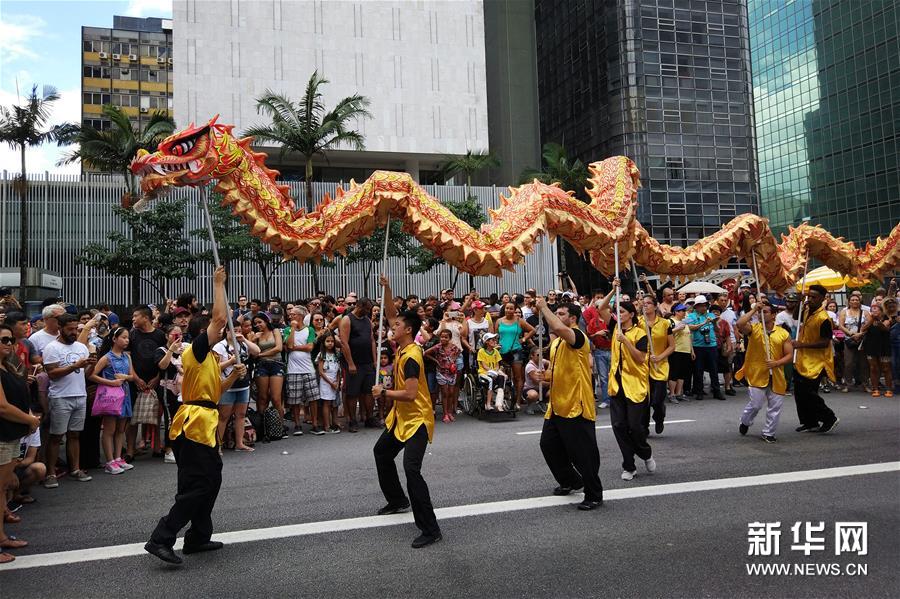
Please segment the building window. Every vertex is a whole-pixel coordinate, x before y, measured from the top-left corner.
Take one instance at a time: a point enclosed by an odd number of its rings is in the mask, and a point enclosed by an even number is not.
[[[672,180],[679,180],[684,178],[684,163],[682,158],[666,158],[667,179]]]

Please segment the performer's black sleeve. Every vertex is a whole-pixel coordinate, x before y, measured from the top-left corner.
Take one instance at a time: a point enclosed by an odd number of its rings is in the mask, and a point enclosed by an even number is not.
[[[637,350],[643,352],[647,352],[648,348],[648,338],[645,336],[638,341],[635,346]]]
[[[833,331],[832,322],[830,318],[823,321],[820,327],[820,334],[822,339],[831,339],[833,336]]]
[[[198,363],[204,362],[210,350],[208,338],[206,330],[203,330],[191,343],[192,352]]]
[[[570,346],[574,349],[580,349],[586,342],[586,337],[584,333],[579,329],[572,329],[575,334],[575,342]]]
[[[410,359],[405,362],[403,370],[404,379],[414,378],[418,379],[420,375],[420,369],[419,364],[414,360]]]

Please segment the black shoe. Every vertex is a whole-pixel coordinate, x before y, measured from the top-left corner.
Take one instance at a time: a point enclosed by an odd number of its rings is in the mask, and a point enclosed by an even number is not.
[[[720,392],[715,392],[713,395],[714,399],[719,400],[726,400],[726,397]]]
[[[435,536],[423,534],[416,538],[411,544],[412,548],[420,548],[436,543],[442,539],[442,535],[438,532]]]
[[[378,420],[373,417],[374,418],[369,418],[365,420],[364,425],[365,428],[379,428],[380,426]]]
[[[586,499],[577,505],[577,509],[583,511],[589,511],[602,506],[604,501],[600,500],[598,501],[592,500],[588,500]]]
[[[655,433],[658,435],[662,434],[664,430],[664,422],[660,421],[661,422],[656,422],[655,427]]]
[[[23,504],[14,500],[10,500],[12,501],[7,502],[7,508],[10,513],[14,513],[21,509]]]
[[[350,421],[348,424],[348,429],[347,427],[348,432],[353,433],[357,433],[359,429],[358,430],[358,425],[356,421]]]
[[[810,425],[803,424],[795,429],[796,432],[801,432],[818,431],[820,425],[816,424]]]
[[[733,389],[735,388],[729,388],[725,389],[725,394],[729,396],[736,396],[736,391]]]
[[[406,511],[410,506],[409,500],[404,503],[395,505],[388,504],[383,507],[377,511],[377,515],[388,515],[400,513]]]
[[[739,433],[742,435],[746,435],[747,431],[748,433],[749,428],[748,426],[742,423],[739,426]]]
[[[181,552],[186,555],[203,552],[213,551],[218,550],[223,548],[224,544],[218,541],[208,541],[204,543],[194,544],[189,544],[185,543]]]
[[[828,433],[834,430],[834,429],[840,421],[839,418],[835,417],[834,421],[826,424],[824,422],[821,426],[816,432],[823,433]]]
[[[769,435],[762,435],[761,437],[764,442],[771,444],[776,443],[777,441],[776,437]]]
[[[696,401],[700,401],[704,400],[704,395],[702,394],[695,394],[694,398]]]
[[[581,490],[583,487],[583,483],[571,487],[565,486],[559,486],[553,489],[553,495],[560,496],[565,496],[570,494],[571,492]]]
[[[183,560],[175,554],[172,548],[149,540],[144,546],[144,550],[165,562],[173,564],[182,564]]]

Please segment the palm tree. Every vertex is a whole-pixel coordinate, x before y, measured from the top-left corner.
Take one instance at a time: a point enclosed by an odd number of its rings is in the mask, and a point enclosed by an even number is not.
[[[499,159],[489,152],[483,151],[475,151],[469,150],[465,155],[456,157],[448,157],[447,161],[442,164],[440,168],[445,178],[451,177],[455,174],[461,172],[466,176],[466,197],[469,198],[472,182],[472,176],[476,173],[486,168],[498,167],[500,163]]]
[[[68,144],[78,125],[67,123],[49,126],[49,122],[53,105],[60,97],[55,88],[51,86],[44,86],[42,96],[38,96],[37,85],[34,85],[30,94],[22,105],[4,106],[0,107],[0,142],[5,143],[21,153],[21,172],[16,183],[20,201],[20,246],[19,250],[20,272],[20,299],[24,305],[26,298],[26,273],[28,265],[28,219],[27,200],[28,190],[26,164],[26,150],[31,147],[38,147],[47,142],[55,142],[60,146]]]
[[[587,166],[579,159],[572,160],[568,157],[568,153],[562,145],[555,143],[548,143],[543,146],[542,156],[544,163],[543,170],[527,168],[520,174],[519,183],[521,184],[530,182],[535,179],[548,184],[556,182],[560,183],[564,190],[573,191],[579,199],[584,199],[584,190],[589,173]]]
[[[253,136],[259,141],[268,142],[280,145],[282,159],[288,152],[297,152],[303,156],[305,165],[306,210],[311,213],[314,209],[312,186],[314,156],[321,156],[327,159],[327,152],[344,145],[356,150],[365,149],[364,136],[351,128],[351,121],[372,117],[368,109],[370,102],[365,96],[357,94],[342,99],[330,110],[326,110],[320,88],[330,82],[315,71],[309,79],[303,97],[297,102],[282,94],[267,90],[257,100],[257,112],[268,116],[271,124],[254,126],[245,131],[245,135]],[[314,287],[318,290],[318,274],[314,264],[312,270]]]
[[[139,195],[137,179],[129,169],[130,163],[140,149],[153,152],[161,140],[173,133],[175,129],[175,121],[163,112],[154,112],[140,130],[135,127],[121,108],[113,105],[105,105],[102,110],[103,114],[110,119],[112,126],[105,130],[99,130],[89,126],[80,127],[72,141],[80,146],[60,160],[59,164],[69,164],[79,161],[87,167],[101,171],[123,175],[125,183],[125,192],[122,197],[122,205],[127,208],[131,206]]]

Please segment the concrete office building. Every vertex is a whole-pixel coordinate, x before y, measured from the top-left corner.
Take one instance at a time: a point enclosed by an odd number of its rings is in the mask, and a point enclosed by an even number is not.
[[[113,28],[82,27],[82,124],[101,130],[110,127],[109,119],[102,115],[102,107],[108,103],[120,107],[133,123],[139,127],[155,112],[162,112],[171,116],[173,92],[172,70],[174,62],[172,51],[172,22],[166,19],[113,16]]]
[[[358,92],[370,98],[373,117],[356,125],[365,137],[366,151],[331,151],[328,163],[321,162],[321,180],[363,179],[375,168],[406,170],[426,183],[434,179],[439,164],[448,156],[489,148],[483,3],[479,0],[399,2],[378,1],[332,2],[317,0],[283,1],[174,0],[173,8],[176,87],[181,91],[175,96],[175,118],[179,124],[202,121],[218,113],[222,122],[235,124],[237,132],[266,120],[257,113],[256,98],[268,89],[299,99],[311,74],[316,70],[331,82],[324,88],[324,105],[329,108],[342,98]],[[276,152],[269,161],[289,176],[302,175],[302,167],[295,156],[280,161]]]
[[[889,0],[798,0],[788,3],[772,0],[754,0],[749,10],[762,212],[779,232],[809,216],[812,222],[859,244],[888,233],[900,220],[900,20],[900,4]]]
[[[618,0],[573,3],[566,0],[535,0],[541,142],[559,142],[574,156],[588,162],[623,153],[635,160],[641,171],[643,188],[639,193],[639,221],[661,242],[685,246],[716,231],[739,213],[758,212],[758,202],[750,82],[749,40],[745,0]]]

